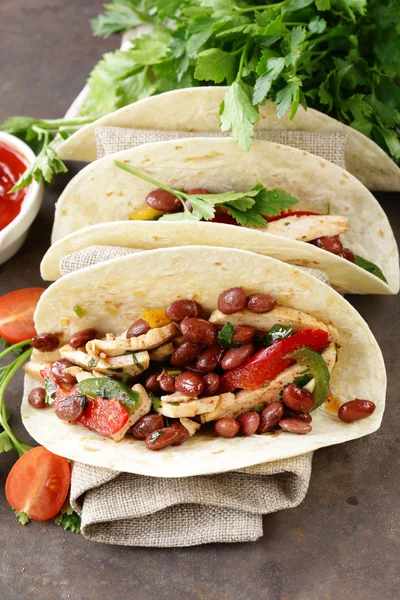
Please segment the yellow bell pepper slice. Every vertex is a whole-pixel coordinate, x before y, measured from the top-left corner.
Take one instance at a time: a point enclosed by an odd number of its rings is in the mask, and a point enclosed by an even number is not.
[[[155,328],[162,327],[169,324],[171,322],[168,318],[164,309],[150,309],[145,311],[141,314],[141,318],[149,324],[151,328]]]
[[[158,217],[164,214],[162,211],[159,211],[148,206],[142,206],[144,207],[139,207],[130,213],[128,215],[129,220],[150,220],[156,217]]]

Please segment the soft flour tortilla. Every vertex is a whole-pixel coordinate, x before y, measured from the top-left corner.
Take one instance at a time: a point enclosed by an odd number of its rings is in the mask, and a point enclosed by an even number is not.
[[[350,424],[344,423],[321,407],[313,414],[312,433],[298,436],[284,432],[261,436],[239,437],[232,439],[217,438],[210,432],[198,433],[181,446],[157,452],[148,451],[143,443],[128,437],[118,444],[78,425],[70,425],[56,418],[52,406],[38,411],[27,403],[28,392],[39,383],[26,376],[24,396],[21,412],[24,425],[36,441],[55,453],[90,465],[151,476],[180,477],[221,472],[303,454],[321,447],[343,442],[371,433],[379,427],[384,409],[386,386],[386,374],[381,352],[368,326],[352,306],[330,287],[292,266],[247,251],[199,246],[191,246],[142,252],[102,263],[65,276],[50,286],[41,297],[35,315],[36,331],[62,333],[66,341],[75,330],[93,326],[102,334],[109,332],[121,333],[148,308],[163,308],[177,298],[191,298],[199,301],[208,313],[216,308],[218,295],[232,286],[242,286],[248,294],[258,292],[274,294],[280,304],[302,310],[338,328],[343,348],[330,383],[331,391],[343,402],[359,397],[374,401],[377,409],[368,419]],[[72,307],[78,302],[87,313],[79,320]]]
[[[206,223],[176,223],[168,229],[174,244],[179,244],[181,231],[185,243],[235,246],[326,271],[335,287],[354,293],[396,293],[399,288],[398,250],[388,219],[376,199],[357,179],[341,168],[311,154],[294,148],[260,140],[254,141],[251,150],[245,154],[232,139],[191,138],[182,140],[147,144],[105,157],[87,166],[70,181],[57,203],[52,239],[53,243],[73,232],[88,226],[101,223],[128,220],[128,214],[137,207],[145,205],[145,197],[155,186],[118,168],[114,163],[115,159],[149,175],[158,181],[182,189],[203,187],[213,192],[223,192],[228,190],[247,191],[259,180],[268,189],[281,188],[300,200],[293,210],[311,210],[325,214],[329,204],[331,213],[349,217],[349,231],[342,236],[343,242],[355,253],[377,264],[386,276],[389,285],[346,260],[319,249],[312,245],[239,227]],[[129,235],[122,234],[118,225],[114,224],[114,239],[120,245],[132,245]],[[172,245],[153,238],[146,247]],[[54,258],[52,275],[44,272],[45,278],[53,279],[59,262]],[[84,232],[80,235],[85,246],[88,233]],[[97,237],[95,244],[103,244],[103,238]],[[57,250],[51,252],[50,256],[56,256]],[[46,259],[47,264],[52,263],[52,258]],[[161,221],[163,228],[168,223]]]
[[[173,91],[141,100],[107,115],[83,127],[59,145],[57,152],[61,159],[80,160],[90,162],[96,160],[96,149],[95,128],[102,126],[115,126],[127,128],[154,129],[174,131],[207,132],[220,133],[220,121],[219,108],[228,88],[224,87],[198,87]],[[370,189],[385,191],[400,191],[400,169],[385,152],[374,142],[358,131],[322,113],[312,109],[305,110],[300,106],[293,121],[289,121],[289,112],[281,119],[277,119],[276,106],[271,100],[260,108],[260,122],[255,125],[255,130],[293,130],[313,132],[345,132],[349,137],[346,153],[346,168]]]

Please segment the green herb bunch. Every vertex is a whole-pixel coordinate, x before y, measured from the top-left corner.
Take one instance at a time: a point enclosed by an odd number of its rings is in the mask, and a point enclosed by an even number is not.
[[[105,37],[144,23],[153,26],[151,33],[133,40],[130,49],[106,54],[93,71],[89,80],[90,93],[83,110],[84,115],[103,114],[142,98],[177,88],[205,85],[228,85],[229,89],[221,108],[221,130],[232,130],[233,136],[246,151],[251,145],[254,125],[259,119],[257,107],[268,99],[276,101],[279,118],[290,110],[290,118],[294,117],[299,104],[317,109],[355,128],[374,140],[399,163],[400,90],[397,79],[400,75],[400,0],[285,0],[278,2],[242,0],[116,0],[106,6],[106,12],[92,22],[94,34]]]

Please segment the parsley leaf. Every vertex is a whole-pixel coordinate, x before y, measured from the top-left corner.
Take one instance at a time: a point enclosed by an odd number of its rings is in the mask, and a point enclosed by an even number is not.
[[[57,516],[53,520],[55,524],[62,526],[64,530],[70,530],[75,533],[81,533],[81,519],[79,515],[75,512],[68,502],[67,504]]]
[[[254,87],[253,104],[261,104],[269,93],[272,84],[279,76],[285,66],[285,62],[283,57],[274,58],[274,57],[269,59],[266,65],[266,72],[257,79]]]
[[[362,268],[371,273],[386,283],[387,283],[387,280],[384,275],[381,269],[376,265],[370,261],[360,256],[356,255],[355,256],[355,264]]]
[[[225,79],[230,85],[235,77],[235,58],[232,54],[217,48],[203,50],[198,56],[196,68],[194,73],[194,77],[199,80],[212,81],[217,84],[222,83]]]
[[[240,145],[246,151],[250,149],[254,133],[254,124],[259,121],[259,113],[257,108],[253,106],[251,99],[251,88],[241,81],[235,81],[230,87],[220,108],[221,122],[221,130],[224,131],[232,130],[232,136]]]
[[[9,451],[13,449],[13,446],[11,441],[6,431],[3,431],[0,435],[0,453],[8,452]]]
[[[227,322],[219,332],[218,331],[217,337],[218,343],[224,348],[229,348],[232,344],[232,340],[234,332],[234,328],[230,322]]]

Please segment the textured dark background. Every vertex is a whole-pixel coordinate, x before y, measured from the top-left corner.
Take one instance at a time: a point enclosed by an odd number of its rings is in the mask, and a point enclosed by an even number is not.
[[[399,598],[399,496],[399,375],[400,353],[398,338],[400,311],[398,297],[352,297],[352,302],[368,322],[382,348],[389,375],[388,404],[382,428],[376,434],[360,440],[318,451],[315,455],[310,490],[301,507],[266,517],[264,521],[264,537],[256,543],[206,546],[184,549],[151,549],[114,547],[88,542],[82,537],[50,524],[32,523],[24,528],[18,524],[4,497],[4,480],[15,458],[13,453],[0,455],[0,596],[2,600],[86,600],[132,598],[136,600],[259,600],[337,600],[341,599],[388,600]],[[0,122],[10,115],[25,114],[41,117],[57,117],[62,115],[83,86],[87,75],[102,53],[117,46],[118,38],[105,41],[91,37],[88,20],[101,11],[101,0],[0,0]],[[22,287],[41,285],[38,269],[40,260],[49,243],[54,203],[69,178],[62,176],[45,194],[44,204],[26,243],[18,255],[0,268],[0,294]],[[7,394],[7,401],[13,412],[13,426],[26,442],[29,438],[19,423],[18,409],[21,397],[22,379],[20,375]],[[398,237],[400,233],[400,195],[378,195]]]

